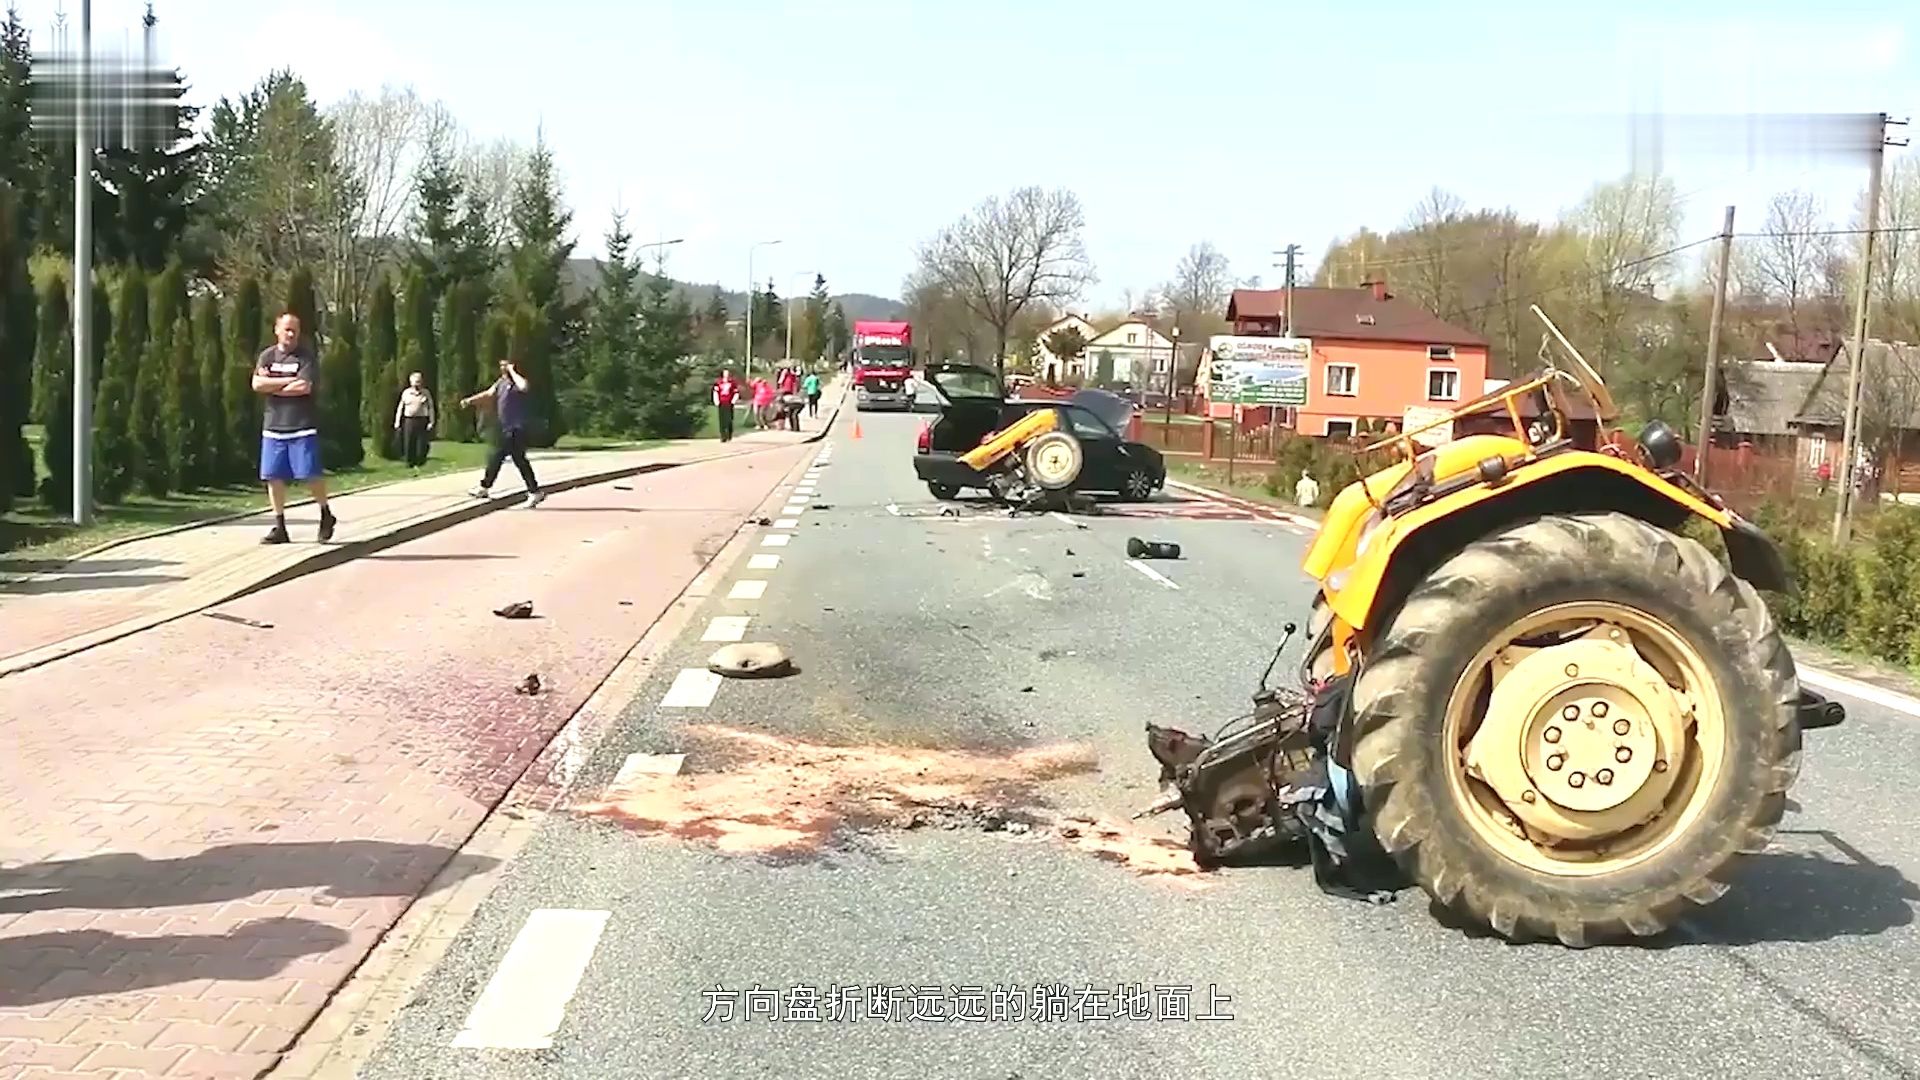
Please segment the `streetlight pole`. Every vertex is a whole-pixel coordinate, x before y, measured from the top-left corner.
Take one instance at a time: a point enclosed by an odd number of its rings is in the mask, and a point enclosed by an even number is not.
[[[745,381],[751,381],[751,371],[753,359],[753,347],[752,318],[754,303],[757,296],[753,270],[753,253],[758,247],[777,245],[783,241],[779,239],[757,242],[749,246],[748,265],[748,279],[746,296],[745,327]]]
[[[73,309],[73,343],[72,522],[83,527],[92,519],[92,405],[91,344],[92,329],[91,206],[91,130],[88,123],[90,67],[91,1],[82,0],[75,102]]]

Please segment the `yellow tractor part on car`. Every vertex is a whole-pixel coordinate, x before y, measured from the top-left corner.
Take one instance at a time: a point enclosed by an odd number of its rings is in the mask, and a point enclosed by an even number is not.
[[[983,472],[1009,455],[1015,453],[1027,442],[1058,427],[1057,410],[1050,408],[1032,409],[1015,423],[960,457],[960,461],[977,471]]]

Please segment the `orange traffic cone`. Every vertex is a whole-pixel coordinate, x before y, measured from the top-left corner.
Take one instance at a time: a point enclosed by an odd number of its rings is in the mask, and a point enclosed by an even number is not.
[[[856,418],[850,438],[854,440],[860,440],[862,437],[861,427],[859,422]]]

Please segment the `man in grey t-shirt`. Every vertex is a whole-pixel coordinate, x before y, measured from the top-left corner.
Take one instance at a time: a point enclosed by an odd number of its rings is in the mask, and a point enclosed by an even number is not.
[[[318,537],[322,543],[331,539],[337,522],[328,504],[318,428],[320,421],[317,395],[318,363],[311,349],[301,342],[301,320],[291,312],[283,312],[275,323],[276,343],[260,354],[252,379],[252,390],[263,395],[265,404],[261,442],[260,477],[266,483],[276,523],[261,542],[275,545],[289,542],[285,519],[286,489],[288,481],[306,482],[320,513]]]
[[[524,483],[527,494],[525,506],[530,509],[540,504],[544,497],[526,454],[529,382],[512,361],[504,358],[499,361],[499,375],[492,387],[461,400],[463,406],[471,406],[490,399],[495,403],[499,429],[480,484],[469,492],[475,498],[487,498],[505,459],[511,456]]]

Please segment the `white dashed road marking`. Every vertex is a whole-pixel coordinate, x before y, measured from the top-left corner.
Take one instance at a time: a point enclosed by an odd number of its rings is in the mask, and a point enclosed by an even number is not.
[[[781,534],[771,534],[764,536],[761,542],[761,546],[773,547],[786,546],[792,538],[791,534],[779,533]]]
[[[1801,681],[1828,691],[1847,695],[1913,717],[1920,717],[1920,702],[1912,698],[1858,681],[1811,668],[1801,667],[1798,672]]]
[[[710,705],[723,679],[719,674],[703,668],[688,668],[680,671],[660,703],[663,708],[705,708]]]
[[[776,520],[773,527],[780,529],[792,529],[797,527],[799,521],[794,517],[785,517]]]
[[[760,579],[745,579],[736,581],[728,594],[728,599],[735,600],[758,600],[764,596],[768,582]]]
[[[634,753],[628,755],[612,781],[612,786],[619,787],[642,775],[657,775],[672,776],[682,773],[685,758],[685,754],[666,754]]]
[[[749,559],[748,568],[752,570],[767,570],[776,569],[780,562],[780,555],[767,553],[753,554]]]
[[[1127,564],[1149,578],[1170,589],[1179,590],[1179,585],[1152,567],[1140,561],[1130,559]]]
[[[711,621],[701,640],[709,642],[737,642],[743,640],[745,632],[750,620],[750,616],[716,616]]]
[[[592,959],[610,914],[604,910],[538,909],[531,913],[451,1044],[458,1048],[537,1050],[550,1048],[566,1009]]]

